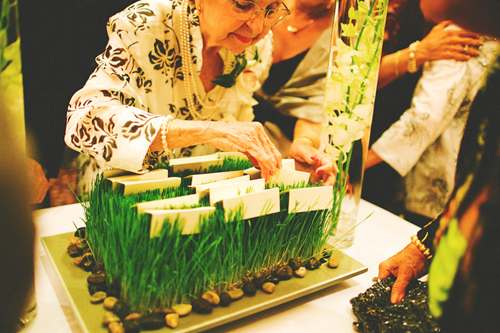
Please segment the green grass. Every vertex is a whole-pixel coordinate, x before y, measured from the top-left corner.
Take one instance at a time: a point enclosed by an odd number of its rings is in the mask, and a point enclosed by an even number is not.
[[[288,195],[280,195],[280,212],[248,220],[242,220],[240,211],[232,212],[227,222],[221,205],[216,205],[215,213],[201,223],[199,233],[191,235],[182,235],[182,229],[177,220],[164,223],[158,237],[149,238],[149,214],[138,215],[134,205],[140,202],[181,196],[193,193],[184,182],[179,188],[153,191],[126,196],[112,192],[108,182],[97,179],[89,195],[89,205],[84,205],[88,241],[97,260],[104,263],[109,280],[119,276],[122,281],[122,296],[130,305],[133,310],[144,312],[151,308],[168,307],[181,303],[190,302],[192,298],[199,297],[205,290],[213,290],[219,293],[241,283],[243,276],[256,275],[284,263],[290,258],[299,258],[307,259],[312,256],[319,256],[333,227],[330,210],[306,212],[289,215],[287,205]],[[249,166],[233,161],[212,172],[245,169]],[[317,184],[296,184],[296,187],[317,186]],[[209,206],[208,200],[204,199],[199,206]],[[183,172],[182,177],[194,172],[188,170]],[[289,188],[280,188],[281,193]]]

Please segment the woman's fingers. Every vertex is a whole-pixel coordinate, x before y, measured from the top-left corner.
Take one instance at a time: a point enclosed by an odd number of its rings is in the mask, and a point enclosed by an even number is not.
[[[218,149],[226,151],[236,151],[245,153],[249,158],[253,165],[258,165],[261,170],[263,177],[267,179],[271,176],[275,174],[277,169],[281,167],[281,155],[266,135],[263,127],[260,123],[246,122],[222,122],[216,125],[219,126],[218,137],[209,140],[207,143]]]

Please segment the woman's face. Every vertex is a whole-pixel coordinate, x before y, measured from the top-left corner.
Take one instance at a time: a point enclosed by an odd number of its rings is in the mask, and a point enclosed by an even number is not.
[[[200,28],[203,36],[204,44],[204,48],[220,48],[224,47],[237,54],[242,52],[248,47],[256,43],[268,33],[271,27],[264,25],[264,11],[260,11],[255,17],[249,20],[241,20],[234,17],[230,14],[230,9],[233,2],[230,0],[196,0],[196,6],[199,10],[199,14]],[[266,0],[255,0],[254,2],[265,8],[272,4],[281,3],[280,1]]]

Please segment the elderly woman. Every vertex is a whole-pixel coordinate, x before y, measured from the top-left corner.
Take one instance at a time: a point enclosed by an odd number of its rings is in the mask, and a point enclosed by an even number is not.
[[[253,119],[252,106],[256,102],[251,96],[259,87],[258,78],[268,72],[273,44],[267,32],[290,12],[280,1],[264,0],[251,1],[241,0],[152,0],[137,2],[111,18],[108,24],[109,41],[105,52],[96,58],[98,66],[84,87],[74,95],[69,105],[65,142],[72,148],[93,157],[100,166],[119,168],[137,172],[143,171],[162,154],[176,148],[175,157],[208,154],[218,150],[240,151],[246,154],[254,164],[260,166],[264,177],[274,174],[281,165],[281,155],[269,140],[260,124],[249,122]]]

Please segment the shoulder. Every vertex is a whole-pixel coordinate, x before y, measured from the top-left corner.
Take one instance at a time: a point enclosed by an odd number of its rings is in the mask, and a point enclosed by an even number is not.
[[[181,0],[151,0],[147,1],[139,1],[127,7],[127,8],[111,17],[109,21],[108,25],[112,26],[121,22],[126,22],[134,27],[138,27],[150,25],[157,23],[163,22],[166,20],[172,20],[174,11],[181,9]]]

